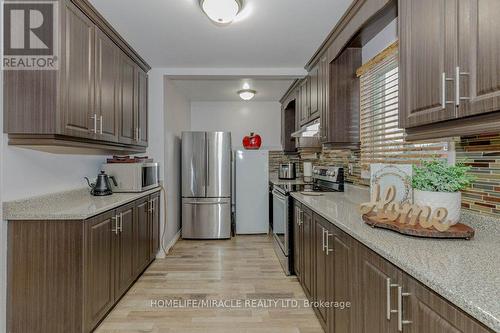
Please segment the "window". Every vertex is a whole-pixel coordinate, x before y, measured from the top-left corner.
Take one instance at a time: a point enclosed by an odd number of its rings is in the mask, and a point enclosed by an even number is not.
[[[447,158],[448,142],[435,141],[408,142],[404,141],[405,131],[398,126],[399,109],[398,100],[398,59],[397,44],[393,44],[357,72],[360,77],[360,123],[361,145],[361,163],[363,171],[369,170],[369,164],[376,163],[399,164],[418,164],[422,159],[439,158]]]

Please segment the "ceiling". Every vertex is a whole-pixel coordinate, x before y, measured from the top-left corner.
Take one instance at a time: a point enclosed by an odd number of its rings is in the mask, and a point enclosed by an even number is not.
[[[233,79],[174,79],[172,81],[179,91],[191,101],[201,101],[205,102],[214,101],[242,101],[237,93],[241,88],[246,81],[250,86],[250,88],[258,92],[251,101],[278,101],[292,84],[293,80],[287,79],[239,79],[235,78]]]
[[[89,0],[113,26],[146,60],[152,67],[180,68],[302,68],[338,21],[353,0],[246,0],[243,10],[231,25],[219,28],[205,16],[199,7],[197,0]]]

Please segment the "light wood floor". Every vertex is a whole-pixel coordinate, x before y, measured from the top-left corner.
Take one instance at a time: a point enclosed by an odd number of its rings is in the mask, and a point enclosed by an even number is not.
[[[129,332],[204,333],[208,332],[227,333],[241,332],[248,333],[321,333],[322,329],[311,308],[286,308],[282,307],[226,309],[222,308],[191,308],[151,307],[151,300],[215,299],[220,300],[271,299],[293,299],[304,300],[305,296],[296,278],[285,276],[272,247],[270,239],[266,236],[240,236],[226,241],[179,241],[166,259],[156,260],[113,310],[96,331],[97,333],[117,332],[124,333]]]

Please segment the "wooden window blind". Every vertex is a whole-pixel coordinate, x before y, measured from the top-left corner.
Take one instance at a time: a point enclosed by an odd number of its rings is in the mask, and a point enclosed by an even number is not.
[[[392,48],[391,52],[383,51],[385,57],[377,59],[370,68],[364,68],[360,76],[360,123],[361,145],[361,165],[366,171],[371,163],[402,164],[418,164],[421,160],[433,158],[447,158],[448,143],[440,141],[405,142],[405,131],[399,127],[398,122],[399,115],[398,92],[398,55],[397,48]]]

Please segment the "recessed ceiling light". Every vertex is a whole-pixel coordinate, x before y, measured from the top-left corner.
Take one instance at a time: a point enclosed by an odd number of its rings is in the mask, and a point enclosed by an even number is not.
[[[221,25],[225,25],[231,23],[235,18],[241,10],[243,6],[243,0],[200,0],[200,5],[205,14],[214,22]]]
[[[248,83],[246,83],[243,85],[243,89],[238,91],[237,93],[239,94],[240,98],[246,101],[250,100],[255,96],[256,92],[255,90],[250,89],[250,87]]]

